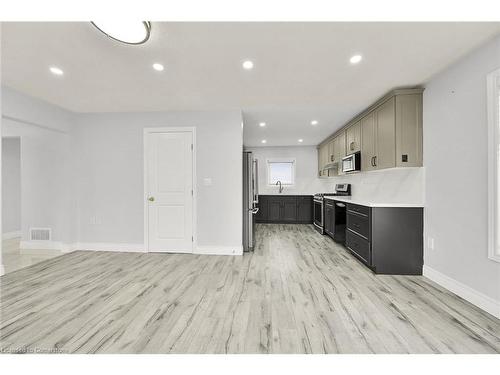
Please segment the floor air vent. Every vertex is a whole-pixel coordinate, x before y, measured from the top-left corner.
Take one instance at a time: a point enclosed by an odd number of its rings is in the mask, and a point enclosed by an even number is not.
[[[50,241],[51,239],[51,229],[49,228],[30,228],[30,240],[33,241]]]

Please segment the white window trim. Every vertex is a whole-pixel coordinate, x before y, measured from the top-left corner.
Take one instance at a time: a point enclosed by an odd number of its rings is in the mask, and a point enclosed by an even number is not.
[[[498,165],[498,151],[500,143],[499,125],[499,100],[500,68],[487,75],[487,99],[488,121],[488,255],[489,259],[500,262],[500,249],[496,248],[497,239],[500,233],[496,233],[498,226],[497,219],[498,221],[500,216],[497,212],[497,201],[500,197],[497,196],[498,188],[498,172],[500,165]]]
[[[293,186],[295,185],[296,165],[296,159],[294,158],[269,158],[271,159],[266,159],[266,165],[267,175],[266,182],[268,186],[274,186],[275,184],[270,183],[270,163],[293,163],[292,174],[292,183],[288,184],[289,183],[282,183],[283,186]]]

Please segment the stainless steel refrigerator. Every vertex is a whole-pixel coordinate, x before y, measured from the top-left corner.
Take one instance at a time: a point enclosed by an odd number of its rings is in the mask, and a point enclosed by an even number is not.
[[[243,247],[244,251],[253,251],[255,244],[255,218],[258,211],[258,161],[253,158],[252,152],[243,152]]]

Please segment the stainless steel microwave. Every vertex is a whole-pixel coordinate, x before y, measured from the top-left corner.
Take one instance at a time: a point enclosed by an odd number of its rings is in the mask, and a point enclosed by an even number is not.
[[[351,172],[360,171],[361,169],[361,155],[360,151],[355,153],[351,154],[343,158],[342,159],[342,172],[347,173]]]

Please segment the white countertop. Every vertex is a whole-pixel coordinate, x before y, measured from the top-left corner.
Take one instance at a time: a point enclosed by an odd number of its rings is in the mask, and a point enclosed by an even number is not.
[[[415,207],[424,207],[424,204],[420,203],[415,203],[393,202],[384,202],[372,201],[365,199],[358,199],[350,197],[340,196],[325,196],[324,199],[332,200],[355,204],[364,206],[373,207],[408,207],[406,208]]]

